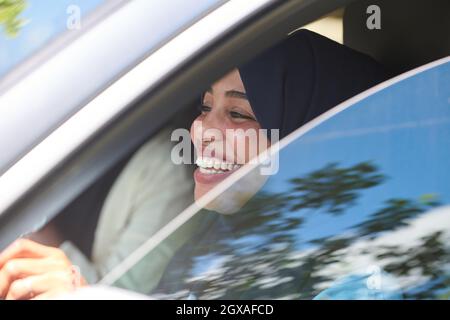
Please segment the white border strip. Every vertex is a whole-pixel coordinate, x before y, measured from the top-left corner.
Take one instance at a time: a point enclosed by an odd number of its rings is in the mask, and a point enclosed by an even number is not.
[[[164,240],[190,219],[204,207],[236,182],[258,167],[258,164],[247,164],[231,176],[226,179],[210,191],[198,201],[190,206],[181,213],[127,257],[118,265],[107,274],[99,283],[105,285],[113,285],[121,276],[135,265]],[[274,145],[273,150],[282,149],[317,126],[360,101],[384,89],[422,72],[450,62],[450,56],[438,60],[409,71],[379,84],[345,101],[304,125],[278,142],[278,146]]]

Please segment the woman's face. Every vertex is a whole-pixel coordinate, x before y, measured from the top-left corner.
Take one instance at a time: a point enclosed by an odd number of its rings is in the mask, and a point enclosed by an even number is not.
[[[195,186],[195,199],[198,199],[231,174],[260,153],[268,148],[269,144],[265,133],[260,132],[261,127],[257,120],[246,96],[245,89],[238,70],[234,70],[215,83],[204,95],[201,108],[201,113],[191,125],[191,137],[197,152],[197,168],[194,174]]]

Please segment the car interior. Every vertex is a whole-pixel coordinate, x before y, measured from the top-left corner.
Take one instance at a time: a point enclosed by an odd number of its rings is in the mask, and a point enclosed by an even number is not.
[[[450,29],[450,21],[447,16],[450,9],[450,2],[443,0],[424,1],[420,0],[403,0],[391,1],[387,0],[373,1],[354,1],[346,8],[343,19],[344,44],[358,51],[368,54],[387,67],[395,74],[399,74],[446,56],[450,53],[450,39],[447,34]],[[378,5],[381,9],[381,30],[370,30],[361,26],[365,25],[366,8],[370,5]]]

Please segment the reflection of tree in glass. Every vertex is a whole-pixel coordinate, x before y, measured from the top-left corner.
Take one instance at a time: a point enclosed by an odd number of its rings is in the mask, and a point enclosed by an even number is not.
[[[358,229],[358,237],[371,235],[370,236],[374,237],[379,233],[385,231],[394,230],[407,224],[407,221],[439,204],[434,198],[431,198],[425,202],[423,201],[419,202],[407,199],[393,199],[390,199],[385,202],[386,206],[371,215],[369,219],[360,224],[356,225]]]
[[[327,254],[320,254],[315,260],[306,254],[301,260],[297,246],[301,241],[298,232],[306,217],[300,209],[321,209],[332,214],[338,214],[356,203],[359,190],[366,189],[379,184],[384,178],[371,163],[365,162],[342,169],[336,164],[331,164],[307,175],[290,181],[291,186],[287,192],[278,193],[260,192],[247,204],[240,213],[227,218],[235,227],[232,235],[214,243],[214,256],[222,258],[220,272],[209,274],[201,278],[195,278],[195,287],[204,289],[204,298],[230,297],[257,298],[292,295],[296,298],[309,298],[314,283],[323,279],[312,278],[313,271],[326,259]],[[211,251],[210,246],[199,247],[196,256],[207,256]],[[186,261],[187,269],[193,268],[193,263]],[[332,253],[333,247],[327,248],[328,244],[322,247]],[[347,245],[342,243],[343,248]],[[308,296],[303,295],[307,292]]]
[[[365,162],[344,169],[335,164],[331,164],[308,175],[290,180],[291,184],[287,191],[280,193],[259,192],[239,214],[226,218],[234,226],[232,234],[226,234],[212,245],[200,246],[196,252],[196,257],[207,256],[213,252],[220,262],[212,272],[205,273],[187,280],[187,286],[191,288],[196,287],[196,297],[206,299],[229,298],[237,299],[274,298],[311,299],[338,278],[354,271],[352,265],[354,260],[350,250],[354,245],[365,243],[356,255],[360,257],[366,255],[392,275],[399,277],[415,273],[415,277],[426,277],[435,284],[421,287],[414,285],[407,290],[406,297],[425,297],[444,296],[450,293],[441,291],[449,285],[449,278],[440,266],[439,261],[449,255],[438,234],[421,239],[420,248],[396,246],[390,247],[373,244],[373,239],[394,232],[401,227],[407,226],[409,221],[439,204],[434,195],[424,195],[417,201],[409,199],[394,198],[386,200],[382,208],[369,215],[365,221],[354,226],[353,232],[338,237],[318,239],[307,242],[301,239],[301,228],[305,221],[314,215],[314,211],[301,209],[314,209],[334,215],[342,214],[357,201],[361,190],[379,185],[385,178],[372,163]]]
[[[18,17],[22,13],[26,6],[26,0],[0,0],[0,25],[2,25],[6,34],[9,36],[15,36],[19,31],[24,22],[24,21]]]
[[[336,214],[342,213],[347,207],[354,204],[358,196],[358,191],[373,187],[383,182],[384,177],[376,172],[377,168],[369,162],[364,162],[348,168],[339,168],[336,163],[329,164],[325,168],[315,171],[304,177],[291,179],[290,181],[294,186],[290,193],[290,199],[295,202],[292,206],[292,210],[297,210],[303,208],[319,208],[327,210],[329,213]]]
[[[384,270],[399,277],[408,277],[415,273],[425,280],[421,285],[409,287],[404,293],[405,298],[422,299],[436,299],[443,298],[450,293],[450,273],[448,269],[450,261],[450,253],[442,232],[435,232],[420,239],[419,244],[409,248],[396,247],[382,248],[386,251],[377,255],[377,259],[389,261],[384,267]]]

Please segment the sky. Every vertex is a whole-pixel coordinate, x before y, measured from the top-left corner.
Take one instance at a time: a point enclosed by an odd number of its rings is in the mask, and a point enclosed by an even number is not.
[[[448,87],[450,80],[450,62],[396,84],[359,102],[315,128],[282,150],[280,156],[280,170],[278,174],[270,178],[269,183],[263,188],[267,191],[282,192],[288,188],[288,179],[305,175],[336,161],[340,167],[347,167],[367,161],[377,166],[380,172],[387,177],[386,181],[379,185],[360,192],[361,196],[356,205],[346,211],[344,215],[334,218],[327,214],[314,213],[307,221],[302,229],[302,238],[316,238],[338,234],[365,220],[370,213],[382,208],[384,201],[393,198],[404,198],[418,201],[423,194],[435,194],[443,204],[450,204],[450,172],[448,165],[450,161],[450,91]]]
[[[0,33],[0,78],[3,76],[15,66],[28,57],[54,38],[67,30],[67,19],[71,16],[67,12],[67,8],[72,5],[78,5],[81,11],[81,22],[84,17],[106,0],[27,0],[27,7],[19,17],[28,22],[22,28],[17,36],[13,38],[8,38],[2,29]]]

